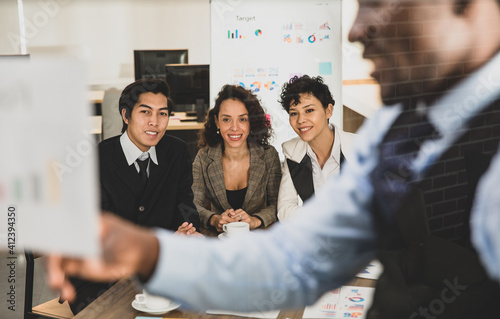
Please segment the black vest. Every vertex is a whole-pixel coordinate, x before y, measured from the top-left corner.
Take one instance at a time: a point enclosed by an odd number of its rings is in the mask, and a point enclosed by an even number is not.
[[[312,163],[310,158],[306,153],[300,163],[298,163],[290,159],[286,159],[287,163],[290,173],[292,181],[297,192],[304,203],[308,199],[315,193],[312,172]],[[340,161],[339,165],[341,168],[345,160],[344,155],[341,150],[340,155]]]

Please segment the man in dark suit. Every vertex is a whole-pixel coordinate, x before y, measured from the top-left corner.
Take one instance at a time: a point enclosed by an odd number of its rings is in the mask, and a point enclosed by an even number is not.
[[[153,79],[135,81],[125,88],[119,100],[119,109],[123,119],[123,135],[110,138],[100,143],[99,148],[101,192],[101,209],[113,212],[139,225],[159,227],[183,233],[192,234],[199,224],[199,217],[193,202],[193,195],[191,190],[192,178],[191,164],[186,144],[177,138],[165,135],[169,119],[169,89],[165,82]],[[139,162],[144,159],[145,164],[146,182],[142,181]]]
[[[153,79],[135,81],[124,89],[119,100],[119,109],[123,119],[122,135],[109,138],[99,144],[100,181],[101,189],[101,209],[114,213],[132,222],[143,226],[164,228],[185,235],[199,234],[195,231],[199,226],[199,215],[193,203],[192,182],[192,171],[190,159],[186,144],[177,138],[165,135],[169,119],[170,109],[169,88],[164,81]],[[85,281],[74,280],[78,286],[78,296],[71,304],[72,311],[76,314],[103,292],[109,288],[112,283],[99,284]]]

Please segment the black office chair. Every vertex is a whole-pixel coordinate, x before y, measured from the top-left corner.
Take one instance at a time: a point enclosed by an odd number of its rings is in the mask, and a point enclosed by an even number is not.
[[[68,305],[64,304],[59,304],[57,300],[52,300],[33,308],[33,291],[35,259],[40,256],[34,256],[31,251],[25,251],[26,263],[25,297],[24,310],[24,319],[38,319],[42,318],[51,319],[66,319],[74,317]]]

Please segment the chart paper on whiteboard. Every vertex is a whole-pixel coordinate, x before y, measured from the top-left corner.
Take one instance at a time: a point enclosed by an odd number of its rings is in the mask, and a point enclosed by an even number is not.
[[[0,60],[0,145],[2,152],[0,159],[0,207],[2,211],[0,223],[0,249],[6,249],[11,233],[8,229],[9,224],[15,228],[16,249],[23,247],[39,252],[59,252],[74,256],[90,256],[98,254],[98,236],[97,221],[98,215],[95,137],[89,134],[86,126],[90,109],[85,96],[85,73],[82,65],[67,61],[18,61]],[[8,220],[6,216],[8,211],[15,211],[15,220]]]
[[[216,97],[218,92],[224,84],[238,84],[256,93],[260,98],[267,113],[271,114],[271,121],[274,134],[272,145],[281,152],[281,143],[296,136],[289,124],[287,114],[278,102],[282,85],[295,75],[322,76],[329,87],[336,101],[333,122],[341,128],[342,111],[341,88],[342,84],[341,37],[341,0],[312,0],[308,1],[298,0],[241,0],[237,1],[223,0],[211,0],[211,55],[210,94],[212,102]]]

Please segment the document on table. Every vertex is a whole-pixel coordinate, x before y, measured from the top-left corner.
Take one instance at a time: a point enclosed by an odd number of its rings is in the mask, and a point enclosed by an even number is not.
[[[378,260],[374,260],[366,266],[363,270],[356,275],[356,277],[370,279],[378,279],[380,276],[383,270],[383,266]]]
[[[74,256],[91,256],[98,254],[98,187],[96,165],[96,137],[90,134],[86,126],[91,109],[86,98],[85,71],[83,63],[62,60],[14,61],[4,57],[0,61],[0,146],[0,210],[0,249],[11,251],[24,247],[41,253],[56,252]]]
[[[219,310],[207,310],[206,313],[211,314],[230,315],[244,317],[256,318],[260,318],[267,319],[267,318],[274,319],[278,317],[280,310],[271,311],[255,312],[246,313],[244,312],[227,311]]]
[[[367,287],[347,286],[342,286],[342,287],[326,293],[313,305],[305,308],[303,318],[312,318],[316,319],[323,318],[357,318],[361,319],[365,318],[367,310],[370,308],[373,298],[374,288]]]

